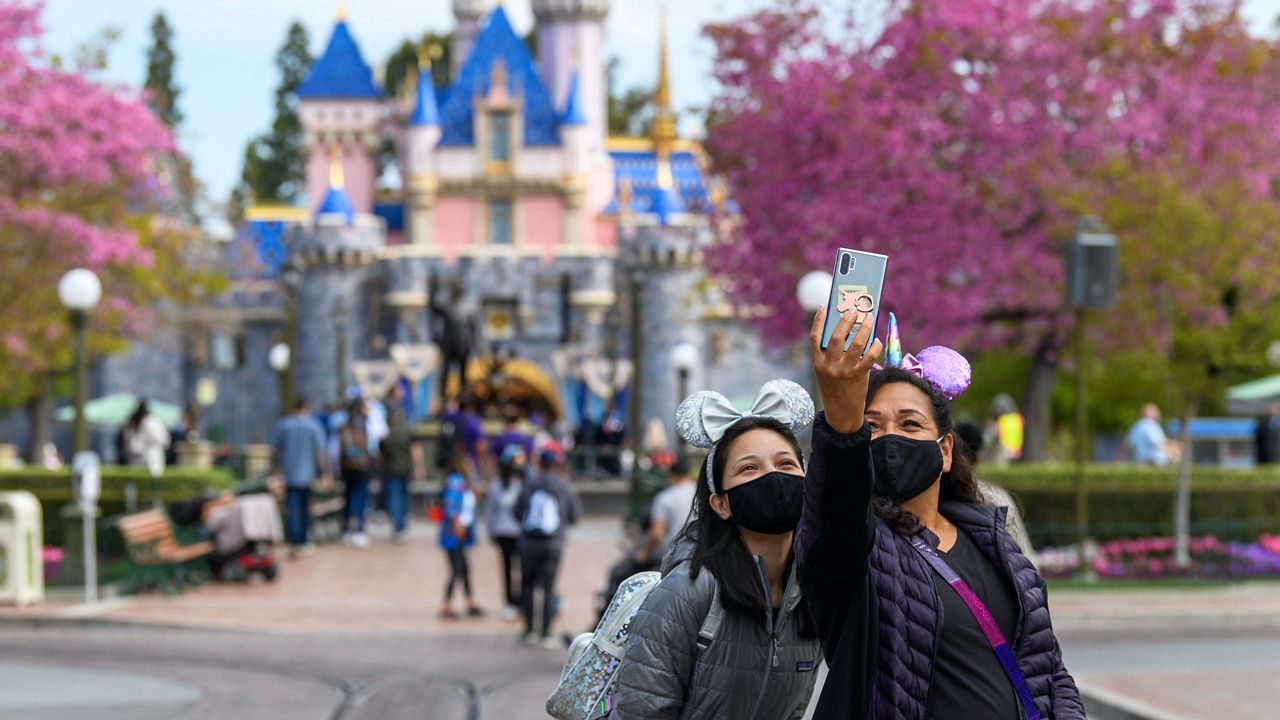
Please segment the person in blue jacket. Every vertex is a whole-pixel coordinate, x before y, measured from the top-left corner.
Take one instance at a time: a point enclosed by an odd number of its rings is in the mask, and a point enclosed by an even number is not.
[[[477,511],[477,500],[468,472],[465,458],[456,455],[451,458],[442,499],[443,513],[439,538],[440,545],[447,553],[450,565],[450,576],[445,588],[444,603],[440,613],[441,619],[452,620],[459,617],[452,607],[452,599],[456,585],[461,584],[467,604],[467,615],[471,617],[483,616],[483,611],[475,604],[469,574],[468,550],[476,543],[474,529]]]

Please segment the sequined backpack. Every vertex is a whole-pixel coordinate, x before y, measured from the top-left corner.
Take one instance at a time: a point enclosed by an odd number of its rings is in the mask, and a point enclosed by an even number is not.
[[[594,631],[577,636],[570,647],[567,660],[556,688],[546,703],[546,713],[558,720],[596,720],[608,716],[614,705],[614,688],[630,634],[629,625],[647,597],[661,580],[661,573],[649,571],[631,576],[620,585]],[[724,612],[719,597],[719,583],[713,583],[715,589],[710,610],[699,631],[697,644],[700,652],[709,647],[722,621]]]

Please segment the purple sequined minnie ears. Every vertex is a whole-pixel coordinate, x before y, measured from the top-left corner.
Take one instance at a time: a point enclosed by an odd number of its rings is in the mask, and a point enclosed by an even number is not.
[[[944,346],[930,346],[920,351],[917,355],[903,354],[896,317],[890,311],[888,338],[885,357],[887,367],[896,367],[921,377],[947,398],[953,400],[964,392],[971,384],[972,370],[968,361],[956,351]]]

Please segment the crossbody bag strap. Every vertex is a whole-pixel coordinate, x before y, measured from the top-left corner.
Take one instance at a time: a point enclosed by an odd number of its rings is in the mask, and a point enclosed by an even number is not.
[[[1028,720],[1042,720],[1025,678],[1007,641],[987,608],[969,586],[919,534],[911,539],[912,545],[932,568],[952,587],[968,608],[989,642],[992,649],[1011,682],[1027,715]]]

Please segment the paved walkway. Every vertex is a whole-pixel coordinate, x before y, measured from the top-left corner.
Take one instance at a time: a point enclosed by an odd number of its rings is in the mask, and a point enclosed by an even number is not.
[[[1131,717],[1219,720],[1263,716],[1280,704],[1280,647],[1280,583],[1259,583],[1194,590],[1105,590],[1051,589],[1051,608],[1069,661],[1080,682],[1113,705],[1136,711]],[[435,527],[422,523],[413,527],[408,545],[390,545],[387,525],[372,526],[373,545],[364,551],[337,545],[322,547],[314,556],[283,562],[281,576],[275,583],[213,584],[171,599],[156,595],[112,599],[90,606],[63,601],[26,609],[0,608],[0,619],[72,621],[85,619],[290,634],[420,636],[516,636],[523,630],[519,622],[500,619],[499,557],[492,544],[481,541],[470,555],[476,599],[489,613],[479,620],[442,621],[438,617],[447,569],[446,558],[435,542]],[[557,631],[577,633],[594,621],[593,594],[605,578],[607,568],[621,556],[621,530],[616,519],[590,518],[573,531],[565,552],[560,583],[564,604]],[[1105,651],[1109,636],[1135,632],[1145,640],[1200,632],[1211,642],[1216,632],[1244,633],[1254,627],[1264,636],[1254,655],[1274,660],[1231,665],[1212,657],[1196,660],[1194,642],[1178,650],[1189,657],[1171,661],[1159,651],[1108,663]],[[511,698],[544,697],[555,679],[553,670],[512,685]],[[1074,643],[1091,648],[1075,655]]]

